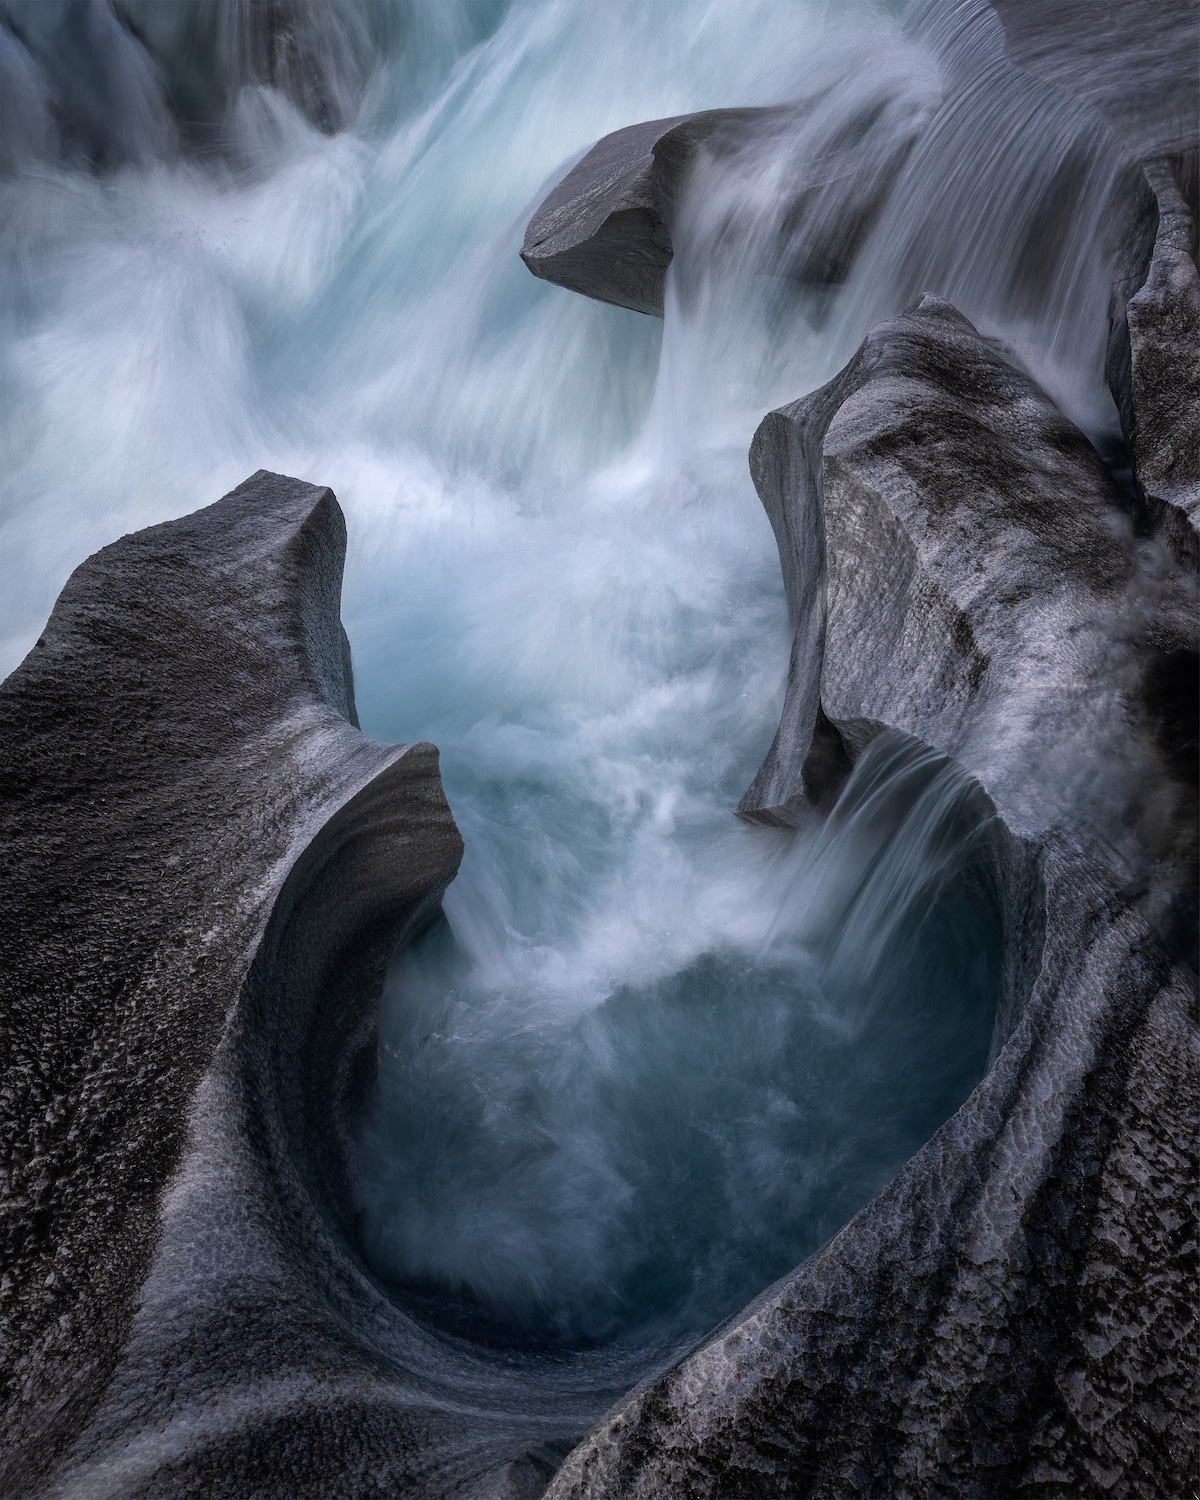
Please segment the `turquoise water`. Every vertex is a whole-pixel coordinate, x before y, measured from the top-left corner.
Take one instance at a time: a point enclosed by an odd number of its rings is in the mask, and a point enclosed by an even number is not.
[[[736,830],[696,810],[666,831],[628,813],[615,827],[594,798],[592,826],[564,838],[583,800],[552,768],[523,766],[516,793],[493,773],[461,796],[479,823],[467,825],[468,863],[446,902],[446,921],[394,963],[386,986],[380,1033],[380,1095],[363,1136],[358,1240],[382,1277],[421,1295],[437,1320],[502,1340],[596,1343],[614,1337],[662,1340],[715,1325],[823,1242],[883,1185],[968,1093],[984,1067],[1000,983],[1004,923],[992,877],[995,830],[985,798],[953,764],[895,735],[870,747],[828,824],[794,839]]]
[[[28,650],[71,567],[116,535],[205,505],[261,466],[333,486],[350,523],[344,606],[364,730],[383,740],[433,739],[468,850],[442,925],[392,968],[380,1013],[380,1092],[361,1124],[360,1243],[372,1267],[446,1317],[501,1338],[596,1342],[641,1329],[698,1329],[725,1315],[833,1232],[964,1098],[983,1068],[998,982],[999,922],[987,881],[988,813],[956,770],[888,740],[871,753],[831,823],[795,837],[737,824],[731,811],[767,749],[780,711],[790,635],[775,543],[748,476],[745,451],[762,413],[829,378],[873,321],[924,289],[942,291],[1011,345],[1093,432],[1114,420],[1100,376],[1106,313],[1099,224],[1108,183],[1094,126],[997,93],[998,43],[979,4],[909,22],[867,5],[765,0],[521,0],[300,7],[296,24],[321,66],[282,65],[266,87],[229,6],[10,4],[0,34],[0,257],[1,667]],[[516,256],[527,219],[548,187],[603,132],[697,107],[802,102],[796,130],[734,169],[702,161],[681,214],[664,322],[588,301],[531,278]],[[781,278],[769,255],[787,163],[820,156],[860,117],[873,161],[915,139],[879,226],[841,290],[803,288]],[[1056,172],[1082,151],[1086,170],[1051,246],[1034,233]],[[836,180],[813,213],[837,212]]]

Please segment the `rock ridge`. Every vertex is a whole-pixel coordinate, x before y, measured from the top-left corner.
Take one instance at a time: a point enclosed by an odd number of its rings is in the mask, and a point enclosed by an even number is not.
[[[313,1058],[362,1067],[337,1032],[354,1011],[327,1005],[333,955],[363,983],[405,933],[434,914],[462,847],[442,793],[433,746],[376,746],[356,729],[349,652],[338,609],[346,524],[331,490],[261,471],[209,509],[117,541],[76,569],[36,647],[0,688],[0,734],[6,765],[0,819],[10,864],[0,928],[4,1089],[0,1099],[0,1136],[4,1141],[0,1388],[6,1440],[2,1469],[6,1494],[39,1493],[119,1385],[180,1195],[196,1164],[196,1138],[224,1059],[242,1050],[229,1114],[241,1120],[250,1100],[274,1099],[256,1129],[291,1133],[292,1176],[315,1109],[330,1111],[340,1083]],[[307,1202],[329,1204],[332,1162],[309,1151]],[[138,1393],[143,1413],[162,1412],[162,1387]],[[175,1383],[198,1361],[197,1352],[159,1378]],[[307,990],[295,976],[299,952],[309,961]],[[332,883],[334,892],[314,911],[312,892]],[[279,1088],[280,1069],[295,1071],[296,1090]],[[136,1429],[137,1401],[122,1420]],[[279,1195],[269,1175],[263,1198]]]

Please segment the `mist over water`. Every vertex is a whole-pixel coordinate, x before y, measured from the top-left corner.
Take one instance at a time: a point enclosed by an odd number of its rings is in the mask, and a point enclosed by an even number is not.
[[[953,766],[889,737],[870,750],[829,823],[794,837],[738,825],[730,814],[770,742],[781,704],[790,632],[774,539],[747,475],[746,448],[762,414],[832,376],[872,323],[924,291],[940,292],[1007,343],[1098,443],[1117,426],[1101,372],[1111,248],[1103,232],[1121,166],[1098,116],[1025,95],[985,5],[941,5],[916,12],[779,0],[337,4],[299,10],[322,37],[316,73],[220,5],[10,3],[0,7],[0,464],[0,656],[9,670],[32,644],[71,566],[120,533],[191,511],[263,466],[335,487],[351,531],[344,601],[363,728],[381,739],[433,739],[468,852],[438,928],[392,966],[380,1014],[379,1092],[362,1124],[359,1242],[377,1274],[499,1338],[589,1342],[709,1327],[834,1232],[962,1101],[983,1069],[999,980],[999,925],[988,883],[989,809]],[[588,301],[532,279],[516,256],[526,220],[548,186],[599,136],[626,123],[722,105],[795,104],[775,135],[721,160],[700,154],[680,212],[664,322]],[[835,275],[821,260],[855,193],[869,197],[852,263]],[[794,188],[807,211],[785,224],[778,205]]]
[[[659,845],[642,833],[618,891],[574,882],[591,901],[524,903],[507,870],[472,871],[450,891],[445,923],[392,965],[380,1028],[380,1101],[366,1135],[359,1239],[369,1262],[389,1280],[438,1298],[437,1317],[499,1338],[593,1342],[616,1336],[657,1339],[710,1327],[814,1250],[879,1189],[969,1091],[984,1067],[1001,976],[1001,908],[991,881],[994,828],[986,798],[953,764],[899,736],[886,735],[869,747],[828,824],[796,839],[768,839],[695,817]]]

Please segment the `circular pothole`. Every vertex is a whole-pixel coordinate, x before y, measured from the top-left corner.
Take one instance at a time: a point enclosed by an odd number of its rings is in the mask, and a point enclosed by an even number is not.
[[[471,907],[448,902],[448,918],[391,964],[379,1026],[378,1085],[360,1123],[357,1184],[358,1240],[368,1265],[430,1320],[489,1343],[583,1346],[643,1340],[656,1346],[715,1325],[810,1254],[870,1199],[963,1101],[985,1069],[1002,982],[1006,917],[1000,871],[1010,840],[981,790],[950,760],[899,734],[885,733],[866,750],[828,820],[778,845],[715,942],[689,954],[637,952],[643,973],[622,973],[618,956],[576,951],[554,965],[511,932],[508,947],[486,942]]]

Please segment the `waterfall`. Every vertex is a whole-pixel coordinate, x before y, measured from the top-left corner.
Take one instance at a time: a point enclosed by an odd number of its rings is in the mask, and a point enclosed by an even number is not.
[[[669,1345],[724,1318],[837,1230],[965,1098],[984,1069],[1001,982],[994,825],[985,798],[950,762],[890,735],[866,751],[831,817],[793,834],[741,826],[730,816],[775,730],[787,667],[789,625],[774,538],[747,475],[746,447],[763,412],[829,379],[873,322],[927,290],[948,296],[1038,378],[1100,448],[1120,447],[1102,365],[1127,159],[1093,106],[1030,88],[983,3],[897,8],[798,0],[394,0],[384,3],[166,5],[145,0],[5,0],[0,9],[0,436],[6,483],[0,526],[0,655],[8,669],[28,650],[71,567],[121,532],[192,511],[261,466],[334,486],[350,523],[345,605],[363,727],[376,738],[435,741],[467,853],[440,926],[394,962],[381,1003],[378,1087],[363,1111],[358,1169],[358,1243],[371,1269],[432,1320],[502,1341]],[[699,153],[680,208],[663,323],[534,281],[516,256],[525,222],[549,184],[600,135],[630,122],[722,105],[787,106],[734,154]],[[851,247],[845,266],[822,259],[831,239]]]

